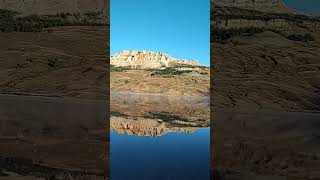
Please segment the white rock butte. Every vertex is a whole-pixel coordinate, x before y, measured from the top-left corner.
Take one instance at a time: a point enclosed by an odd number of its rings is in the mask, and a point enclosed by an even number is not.
[[[201,64],[196,60],[192,60],[180,59],[174,58],[165,53],[159,52],[148,51],[130,50],[125,50],[111,56],[110,63],[111,64],[117,66],[127,66],[135,68],[154,68],[167,67],[171,67],[177,64],[185,64],[195,66],[201,66]]]

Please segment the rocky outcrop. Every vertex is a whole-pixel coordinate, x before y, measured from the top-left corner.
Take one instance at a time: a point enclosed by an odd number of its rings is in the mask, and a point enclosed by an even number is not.
[[[154,68],[167,67],[171,67],[178,64],[182,64],[195,66],[199,66],[201,65],[198,61],[194,60],[178,59],[172,57],[165,53],[159,52],[147,51],[129,50],[125,50],[118,53],[116,54],[111,56],[110,64],[117,66],[128,66],[134,68]]]
[[[258,32],[262,32],[267,30],[276,32],[287,37],[298,34],[303,36],[307,34],[311,34],[315,31],[320,28],[320,19],[318,18],[295,13],[287,8],[283,2],[279,0],[273,1],[265,1],[261,0],[251,1],[235,1],[222,0],[212,3],[211,20],[211,27],[213,30],[211,37],[213,41],[219,41],[228,39],[232,37],[245,34],[246,35],[251,35]]]
[[[211,0],[211,3],[220,6],[237,7],[239,8],[255,10],[267,12],[271,12],[284,13],[292,12],[292,10],[288,9],[284,2],[281,0]]]

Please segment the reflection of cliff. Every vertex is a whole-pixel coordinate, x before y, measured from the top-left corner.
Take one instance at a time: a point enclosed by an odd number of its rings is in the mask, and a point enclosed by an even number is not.
[[[150,112],[167,112],[179,116],[195,117],[203,119],[209,119],[209,99],[206,97],[201,98],[197,97],[170,96],[159,95],[145,94],[132,93],[126,92],[111,92],[111,111],[115,111],[124,112],[129,115],[136,116],[144,116]]]
[[[121,134],[133,135],[142,136],[160,136],[165,134],[169,132],[194,132],[194,131],[199,128],[192,125],[196,125],[192,122],[188,123],[183,123],[179,124],[179,123],[174,124],[162,121],[163,120],[157,119],[159,120],[153,119],[137,117],[139,118],[111,117],[111,121],[110,126],[113,130]]]
[[[144,136],[160,136],[170,132],[192,132],[201,127],[209,127],[210,122],[209,119],[209,105],[208,98],[173,96],[169,96],[146,94],[141,94],[125,92],[111,92],[111,119],[110,128],[121,134]]]

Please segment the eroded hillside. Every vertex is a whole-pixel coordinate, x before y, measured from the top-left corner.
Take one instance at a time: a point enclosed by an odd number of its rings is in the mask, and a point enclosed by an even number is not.
[[[107,1],[86,1],[82,0],[68,1],[58,1],[8,0],[0,2],[0,36],[1,42],[0,49],[1,59],[0,77],[2,80],[0,84],[0,93],[5,94],[48,96],[99,99],[104,100],[107,95],[108,71],[107,58],[109,55],[108,41],[109,37],[109,20],[108,16],[109,6]]]
[[[219,108],[261,109],[296,110],[320,110],[320,105],[319,101],[320,97],[319,89],[320,63],[319,59],[320,41],[319,18],[297,14],[285,13],[285,11],[276,12],[264,12],[253,9],[244,9],[240,6],[223,6],[212,4],[212,8],[218,11],[211,11],[211,25],[214,30],[211,38],[213,73],[212,80],[213,106]]]

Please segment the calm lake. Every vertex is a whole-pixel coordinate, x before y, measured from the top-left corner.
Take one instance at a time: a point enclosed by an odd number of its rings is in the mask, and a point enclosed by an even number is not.
[[[111,111],[123,114],[116,117],[111,117],[110,143],[110,174],[111,180],[191,180],[210,180],[210,131],[209,124],[203,123],[209,121],[209,108],[207,98],[198,98],[155,96],[130,93],[123,94],[111,93]],[[147,115],[151,113],[162,112],[161,116],[151,117]],[[132,110],[139,106],[139,112]],[[174,118],[178,119],[176,122]]]

